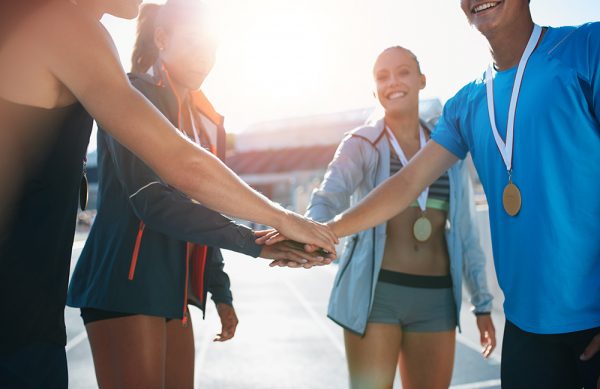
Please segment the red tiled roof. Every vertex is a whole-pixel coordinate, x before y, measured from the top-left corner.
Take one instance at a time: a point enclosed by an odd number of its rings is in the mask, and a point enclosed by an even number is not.
[[[281,149],[261,150],[242,152],[235,153],[227,156],[226,161],[227,165],[239,175],[283,173],[287,172],[325,169],[334,156],[337,145],[315,145],[308,147],[301,147]]]

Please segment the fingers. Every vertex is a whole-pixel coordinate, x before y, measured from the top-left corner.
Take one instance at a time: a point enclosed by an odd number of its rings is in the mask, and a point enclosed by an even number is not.
[[[488,358],[496,347],[496,341],[495,328],[491,319],[491,315],[483,315],[477,317],[477,323],[480,333],[480,343],[483,348],[481,352],[484,358]]]
[[[287,220],[285,224],[281,226],[281,232],[294,240],[319,246],[330,252],[335,253],[335,243],[337,242],[337,238],[327,225],[312,221],[292,212],[289,211]]]
[[[600,351],[600,334],[599,334],[594,337],[590,343],[586,348],[580,358],[583,361],[587,361],[589,360]]]
[[[223,303],[219,303],[217,306],[217,311],[219,315],[221,322],[222,328],[221,333],[217,334],[213,341],[216,342],[223,342],[228,340],[234,337],[238,322],[237,316],[233,307],[227,304]]]
[[[278,233],[274,233],[276,234],[269,234],[262,238],[263,244],[269,245],[273,245],[277,243],[281,242],[288,239],[283,235]],[[262,244],[258,242],[258,240],[257,239],[257,244]]]
[[[279,242],[288,239],[285,235],[282,234],[278,231],[274,229],[266,230],[260,232],[260,236],[254,241],[260,245],[271,245]],[[255,231],[255,235],[257,235],[256,233]]]
[[[326,258],[321,262],[310,262],[303,264],[291,261],[281,260],[277,260],[273,261],[268,265],[271,267],[283,267],[298,268],[303,267],[301,268],[309,269],[315,266],[321,266],[330,264],[332,262],[331,259]]]
[[[317,245],[323,248],[331,253],[335,253],[336,252],[335,248],[335,244],[339,243],[337,236],[332,232],[330,228],[325,225],[321,224],[313,223],[315,224],[320,235],[319,241],[315,242]],[[306,243],[314,243],[310,241]]]
[[[260,230],[254,231],[255,237],[258,238],[264,237],[266,235],[276,230],[272,229],[266,229],[264,230]]]

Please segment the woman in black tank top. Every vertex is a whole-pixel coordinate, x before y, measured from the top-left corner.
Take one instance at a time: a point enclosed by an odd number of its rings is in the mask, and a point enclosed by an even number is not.
[[[324,247],[333,252],[337,238],[327,227],[308,221],[276,205],[247,186],[211,154],[184,140],[174,127],[130,85],[115,53],[114,44],[99,20],[106,13],[125,18],[135,18],[141,0],[30,0],[24,1],[3,1],[0,7],[0,64],[0,157],[0,269],[1,285],[0,310],[4,317],[0,334],[0,387],[67,387],[63,314],[77,202],[83,160],[91,126],[89,113],[126,146],[156,169],[167,182],[208,206],[224,213],[280,229],[291,238]],[[206,186],[204,182],[218,182],[219,186]]]

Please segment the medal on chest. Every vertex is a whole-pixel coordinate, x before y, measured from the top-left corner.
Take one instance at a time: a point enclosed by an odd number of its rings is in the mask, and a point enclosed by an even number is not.
[[[421,216],[413,223],[413,234],[416,240],[420,242],[426,242],[431,237],[432,231],[432,225],[426,214],[426,206],[429,190],[427,186],[417,199],[417,202],[421,211]],[[395,152],[398,156],[403,166],[408,165],[408,160],[392,131],[386,126],[386,130],[392,146]],[[420,149],[424,148],[427,141],[422,127],[420,126],[419,130],[420,134]]]
[[[509,107],[506,134],[506,141],[503,140],[498,131],[495,118],[493,84],[493,71],[492,64],[488,67],[485,78],[487,97],[487,102],[489,118],[495,142],[505,164],[508,175],[508,182],[504,188],[502,196],[502,202],[505,212],[512,217],[516,216],[520,212],[522,205],[522,199],[521,192],[517,185],[512,181],[515,114],[524,73],[527,63],[537,44],[541,36],[542,30],[540,26],[534,25],[533,31],[523,54],[519,62],[513,86]]]

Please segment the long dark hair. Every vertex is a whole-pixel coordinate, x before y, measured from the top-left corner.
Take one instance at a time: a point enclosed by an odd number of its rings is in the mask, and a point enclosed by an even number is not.
[[[157,61],[159,54],[159,50],[154,41],[154,35],[157,17],[162,7],[161,5],[155,4],[145,4],[141,6],[137,23],[137,34],[132,57],[132,73],[144,73]]]

